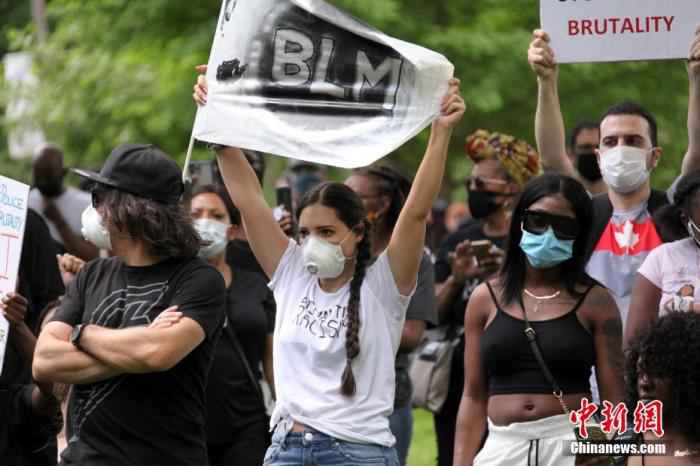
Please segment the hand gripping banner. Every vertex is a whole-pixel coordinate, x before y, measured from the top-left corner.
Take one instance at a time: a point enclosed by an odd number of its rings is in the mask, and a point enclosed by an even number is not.
[[[202,141],[249,149],[317,163],[347,168],[366,166],[391,152],[425,128],[439,113],[440,103],[455,68],[445,57],[422,47],[389,37],[321,0],[224,0],[220,14],[207,71],[208,92],[207,105],[199,109],[195,122],[194,137]]]

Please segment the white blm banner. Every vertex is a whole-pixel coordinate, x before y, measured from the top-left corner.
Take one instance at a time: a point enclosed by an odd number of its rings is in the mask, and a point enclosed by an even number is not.
[[[201,141],[239,147],[332,166],[352,168],[368,165],[396,149],[423,129],[439,114],[440,103],[455,68],[445,57],[428,49],[390,37],[321,0],[224,0],[208,64],[207,81],[209,86],[207,105],[198,110],[193,136]]]
[[[594,62],[688,58],[695,29],[700,23],[700,0],[540,0],[541,28],[550,34],[556,59],[559,63]]]

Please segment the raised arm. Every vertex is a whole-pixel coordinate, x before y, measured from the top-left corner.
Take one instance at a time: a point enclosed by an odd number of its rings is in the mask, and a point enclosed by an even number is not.
[[[459,93],[459,81],[453,78],[449,84],[449,90],[442,103],[441,110],[442,114],[433,124],[428,146],[413,183],[406,202],[400,214],[389,244],[387,252],[395,281],[400,292],[405,295],[409,295],[415,284],[425,241],[426,220],[440,189],[444,172],[448,148],[453,129],[461,119],[465,110],[465,104]]]
[[[257,260],[268,277],[272,277],[289,243],[289,239],[274,218],[271,210],[265,201],[263,191],[257,176],[240,149],[227,147],[217,150],[217,160],[224,183],[232,200],[240,212],[248,240]],[[207,100],[206,65],[195,67],[200,74],[194,87],[193,100],[200,106],[206,105]]]
[[[576,176],[576,172],[566,152],[564,120],[561,113],[560,102],[558,94],[558,67],[555,60],[554,53],[549,43],[550,39],[547,33],[537,29],[533,34],[533,38],[528,51],[528,60],[538,79],[538,100],[535,124],[535,133],[538,150],[545,170],[570,176]]]
[[[220,169],[224,182],[233,202],[239,209],[248,240],[257,260],[268,277],[272,277],[289,243],[289,239],[274,218],[272,211],[267,204],[257,177],[241,150],[236,148],[223,148],[217,151],[217,157]]]
[[[458,466],[471,466],[477,454],[487,428],[487,418],[488,398],[487,377],[483,367],[480,346],[480,340],[488,318],[487,310],[491,307],[490,298],[485,285],[481,284],[473,293],[467,306],[465,317],[465,354],[464,358],[465,376],[464,387],[457,417],[453,465]]]
[[[77,349],[69,340],[73,326],[60,322],[50,322],[42,331],[38,339],[32,367],[34,379],[40,382],[57,382],[69,384],[81,384],[97,382],[119,375],[124,372],[112,367]]]
[[[700,169],[700,26],[698,26],[691,46],[688,65],[689,85],[688,133],[689,139],[688,150],[684,157],[682,167],[682,174],[686,174]]]

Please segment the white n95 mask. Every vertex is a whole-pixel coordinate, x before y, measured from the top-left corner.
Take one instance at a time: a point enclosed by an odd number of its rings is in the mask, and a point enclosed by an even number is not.
[[[224,252],[228,243],[227,230],[228,232],[228,225],[224,223],[211,219],[197,219],[192,223],[200,237],[206,244],[201,246],[198,255],[204,259],[214,257]]]
[[[622,194],[627,194],[633,192],[648,180],[649,176],[649,172],[647,168],[647,156],[650,151],[646,149],[641,149],[629,146],[620,145],[616,147],[600,154],[600,159],[601,171],[605,182],[616,192]]]
[[[111,248],[110,232],[103,226],[103,220],[99,212],[90,204],[83,212],[81,218],[81,225],[82,223],[81,233],[85,240],[91,243],[100,249],[110,250]]]
[[[336,278],[342,274],[346,260],[340,244],[333,244],[314,235],[310,235],[302,244],[302,253],[305,267],[308,272],[319,277],[321,279],[329,279]]]

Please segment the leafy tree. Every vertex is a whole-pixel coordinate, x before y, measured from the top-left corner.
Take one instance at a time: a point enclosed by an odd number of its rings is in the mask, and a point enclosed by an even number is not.
[[[49,138],[65,148],[69,164],[98,168],[113,146],[126,141],[148,141],[159,145],[182,162],[195,111],[190,99],[194,65],[207,60],[220,5],[220,0],[199,0],[194,8],[191,0],[105,0],[87,2],[79,0],[52,0],[47,7],[52,30],[48,43],[39,46],[26,39],[29,29],[2,16],[3,27],[14,25],[14,47],[35,51],[37,74],[42,82],[37,117]],[[440,51],[454,63],[470,108],[454,139],[449,171],[455,195],[464,197],[460,182],[470,169],[461,147],[467,134],[479,128],[502,131],[534,142],[533,120],[536,101],[536,80],[527,63],[526,54],[532,30],[539,26],[537,0],[506,2],[499,0],[445,0],[430,2],[415,0],[335,0],[335,4],[389,34]],[[679,171],[680,160],[686,148],[687,74],[681,61],[564,65],[560,74],[561,97],[567,128],[580,119],[596,119],[610,104],[623,100],[638,100],[658,117],[665,157],[654,175],[654,184],[666,187]],[[428,138],[426,131],[390,156],[409,171],[415,170]],[[4,135],[0,131],[0,164],[8,164]],[[273,157],[272,165],[278,168],[285,162]],[[0,13],[8,2],[0,0]]]

